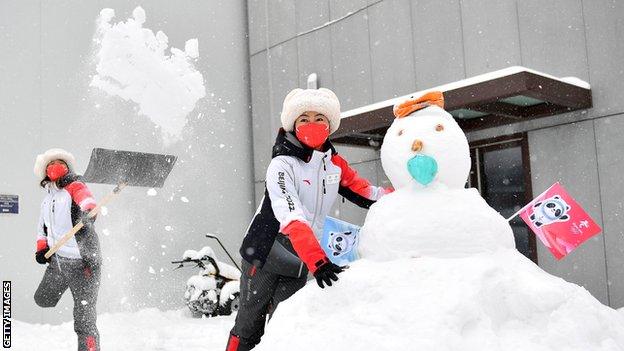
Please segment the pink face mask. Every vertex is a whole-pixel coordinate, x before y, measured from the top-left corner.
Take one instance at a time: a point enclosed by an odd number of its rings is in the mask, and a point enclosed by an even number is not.
[[[48,177],[50,180],[55,181],[59,179],[68,173],[68,169],[66,165],[62,164],[51,164],[53,165],[49,165],[46,169],[46,173]]]
[[[307,123],[309,124],[302,125],[296,128],[296,135],[299,141],[311,148],[315,149],[319,147],[324,144],[327,139],[329,135],[329,125],[322,123]]]

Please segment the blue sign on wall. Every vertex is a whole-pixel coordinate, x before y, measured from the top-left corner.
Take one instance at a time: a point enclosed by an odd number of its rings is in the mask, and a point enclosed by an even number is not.
[[[15,195],[1,195],[0,193],[0,214],[18,214],[19,208],[19,196]]]

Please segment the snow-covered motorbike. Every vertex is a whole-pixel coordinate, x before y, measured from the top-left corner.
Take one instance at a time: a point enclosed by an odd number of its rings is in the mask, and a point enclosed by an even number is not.
[[[240,270],[232,266],[217,260],[214,251],[207,246],[198,251],[192,250],[185,251],[181,260],[171,262],[179,265],[176,269],[190,266],[199,268],[199,273],[190,277],[187,281],[184,297],[188,307],[194,317],[225,315],[229,315],[233,312],[238,310],[240,301],[239,296],[239,290]]]

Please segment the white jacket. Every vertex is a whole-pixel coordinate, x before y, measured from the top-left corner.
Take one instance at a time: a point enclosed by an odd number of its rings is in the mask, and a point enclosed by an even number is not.
[[[49,183],[46,187],[47,194],[41,205],[41,211],[37,231],[37,241],[46,240],[49,247],[54,245],[68,232],[73,228],[71,211],[72,203],[72,198],[69,192],[65,189],[60,189],[53,183]],[[69,258],[81,258],[80,252],[75,237],[73,237],[57,251],[57,255]]]
[[[257,211],[248,228],[240,250],[241,256],[251,264],[260,267],[265,263],[277,234],[294,221],[299,221],[309,225],[319,241],[322,237],[324,221],[339,194],[358,205],[367,209],[386,192],[383,188],[374,186],[358,175],[328,142],[325,152],[303,148],[293,134],[281,131],[278,135],[273,151],[273,158],[267,169],[265,194]]]
[[[78,180],[78,176],[70,174],[59,180],[60,188],[53,182],[47,184],[45,188],[47,193],[41,205],[40,217],[37,228],[37,246],[38,250],[45,246],[52,247],[80,221],[80,216],[96,206],[95,200],[86,185]],[[68,258],[85,258],[84,253],[90,254],[89,260],[99,256],[99,245],[96,240],[88,240],[87,245],[79,245],[75,235],[57,251],[56,255]],[[84,227],[77,234],[91,233],[95,237],[94,229],[90,224]],[[83,251],[81,256],[81,247]]]

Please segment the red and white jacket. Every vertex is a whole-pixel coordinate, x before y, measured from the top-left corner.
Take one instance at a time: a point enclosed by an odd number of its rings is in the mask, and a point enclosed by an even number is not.
[[[96,202],[91,192],[83,182],[76,180],[77,176],[69,173],[57,182],[51,182],[47,184],[45,188],[47,193],[41,205],[41,211],[37,229],[37,251],[45,248],[46,246],[51,247],[58,241],[78,223],[82,214],[86,213],[96,206]],[[79,235],[73,237],[60,248],[56,254],[63,257],[70,258],[84,258],[85,251],[81,256],[81,250],[77,238],[81,236]],[[85,226],[80,234],[86,234],[93,227]],[[88,256],[98,255],[99,253],[89,252]],[[90,251],[95,248],[89,247]],[[99,250],[99,245],[95,249]]]
[[[360,177],[336,151],[328,141],[326,147],[328,151],[322,152],[302,147],[293,134],[280,131],[273,152],[274,156],[267,169],[265,195],[249,227],[240,251],[243,258],[258,267],[263,266],[278,232],[288,235],[298,256],[310,267],[326,257],[318,242],[322,237],[325,219],[339,194],[361,207],[368,208],[389,190],[372,185],[365,179]],[[291,235],[292,232],[299,232],[307,226],[312,230],[311,235]]]

